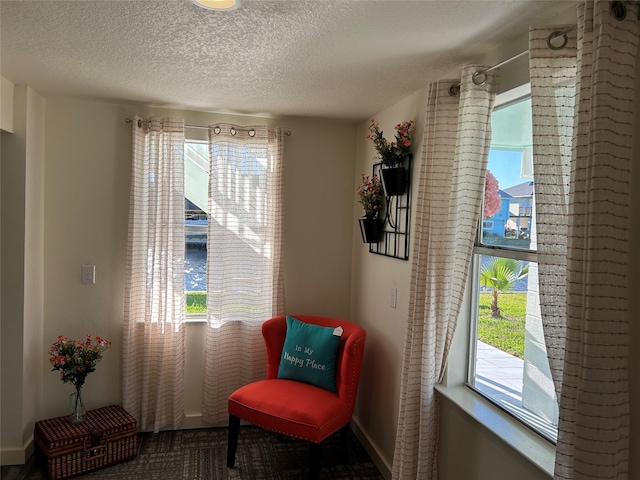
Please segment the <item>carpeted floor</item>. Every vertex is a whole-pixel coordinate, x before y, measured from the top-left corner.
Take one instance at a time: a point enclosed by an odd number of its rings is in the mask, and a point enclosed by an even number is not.
[[[235,469],[227,469],[226,461],[227,428],[187,430],[168,432],[139,434],[139,453],[134,460],[77,477],[98,480],[205,480],[302,480],[307,478],[308,445],[304,442],[286,439],[252,426],[241,426]],[[335,480],[384,480],[381,475],[354,434],[349,431],[349,464],[341,464],[339,434],[335,434],[322,444],[321,478]],[[45,471],[32,457],[25,466],[1,467],[1,480],[37,480],[46,479]]]

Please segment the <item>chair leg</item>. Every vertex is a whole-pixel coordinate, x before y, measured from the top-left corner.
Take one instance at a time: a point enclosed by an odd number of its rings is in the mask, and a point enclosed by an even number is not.
[[[308,480],[319,480],[320,476],[321,445],[320,443],[309,442],[309,465]]]
[[[343,464],[348,464],[349,462],[348,443],[349,427],[348,423],[340,429],[340,458]]]
[[[234,467],[236,455],[239,432],[240,422],[240,418],[229,414],[228,444],[227,447],[227,467],[232,468]]]

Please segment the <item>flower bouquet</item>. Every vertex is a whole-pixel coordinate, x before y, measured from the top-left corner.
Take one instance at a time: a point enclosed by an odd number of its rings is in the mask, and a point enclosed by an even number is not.
[[[74,424],[81,423],[84,419],[84,410],[81,395],[81,390],[89,373],[93,372],[103,356],[104,352],[112,343],[98,336],[94,339],[88,334],[85,342],[68,338],[60,335],[50,348],[50,362],[52,366],[52,371],[60,370],[60,377],[63,382],[73,384],[75,388],[75,396],[72,402],[72,413],[69,420]]]
[[[361,203],[364,209],[364,218],[359,219],[359,221],[363,242],[368,243],[376,243],[380,236],[381,228],[380,215],[383,197],[381,184],[378,176],[374,174],[370,177],[363,174],[361,176],[362,181],[361,185],[357,187],[356,192],[359,197],[359,203]]]
[[[373,142],[375,148],[378,153],[382,165],[389,168],[393,168],[399,166],[411,152],[411,148],[414,125],[414,121],[410,120],[397,124],[395,127],[396,132],[394,141],[389,142],[384,138],[383,133],[375,119],[371,119],[371,122],[368,128],[369,132],[367,139]]]
[[[369,219],[378,218],[382,204],[382,187],[378,176],[374,174],[370,177],[366,175],[361,174],[362,184],[356,188],[356,192],[360,198],[359,201],[362,205],[364,209],[364,216]]]
[[[378,123],[373,118],[368,128],[369,132],[367,139],[373,142],[383,168],[381,172],[383,186],[386,196],[393,196],[405,193],[408,177],[407,173],[402,164],[411,154],[411,149],[414,126],[413,120],[405,121],[396,125],[395,141],[390,142],[385,139]]]

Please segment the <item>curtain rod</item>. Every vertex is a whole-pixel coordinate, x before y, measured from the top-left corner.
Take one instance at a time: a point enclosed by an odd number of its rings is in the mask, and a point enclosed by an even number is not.
[[[551,33],[547,38],[547,47],[554,50],[559,50],[565,47],[568,41],[567,34],[576,29],[576,24],[563,30],[557,30]],[[527,49],[505,60],[486,69],[475,71],[472,75],[472,80],[475,85],[481,85],[485,83],[486,79],[485,74],[489,72],[513,61],[529,53],[529,50]],[[449,96],[457,96],[460,92],[460,82],[450,85],[449,92]],[[553,45],[551,42],[558,37],[563,37],[563,43],[558,46]],[[482,80],[478,80],[478,77],[482,77]]]
[[[255,130],[251,129],[245,129],[239,128],[237,129],[233,127],[231,129],[231,134],[234,135],[238,132],[247,132],[252,138],[255,134]],[[185,128],[202,129],[208,129],[210,126],[200,125],[193,125],[185,124],[184,126]],[[214,133],[218,134],[221,132],[220,127],[216,126],[214,128]],[[125,122],[129,124],[133,122],[132,118],[125,118]],[[291,136],[291,131],[286,131],[282,132],[287,136]]]

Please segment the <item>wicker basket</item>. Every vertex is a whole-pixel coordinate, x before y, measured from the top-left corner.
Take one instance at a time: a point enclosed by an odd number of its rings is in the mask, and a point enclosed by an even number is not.
[[[106,407],[87,411],[86,419],[82,424],[72,425],[66,416],[49,419],[36,422],[34,436],[36,444],[36,454],[38,459],[46,469],[49,480],[63,479],[86,473],[135,458],[137,454],[137,421],[117,404]]]

